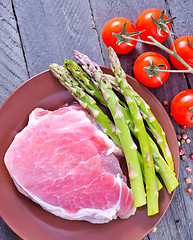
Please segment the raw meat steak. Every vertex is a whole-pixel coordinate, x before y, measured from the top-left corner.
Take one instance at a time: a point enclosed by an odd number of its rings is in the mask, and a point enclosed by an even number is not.
[[[15,184],[19,191],[37,203],[43,208],[51,213],[66,219],[73,220],[85,220],[94,223],[105,223],[118,217],[127,218],[136,212],[133,206],[133,195],[131,190],[127,187],[125,178],[120,168],[118,160],[112,153],[116,148],[112,141],[108,138],[92,124],[86,113],[79,108],[75,107],[64,107],[54,111],[50,111],[39,108],[35,109],[30,115],[28,125],[19,133],[16,136],[5,155],[5,164]]]

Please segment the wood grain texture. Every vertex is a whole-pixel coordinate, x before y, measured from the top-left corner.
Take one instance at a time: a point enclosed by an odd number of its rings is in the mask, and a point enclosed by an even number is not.
[[[23,43],[30,76],[31,76],[47,69],[50,63],[56,62],[62,64],[65,58],[73,59],[73,49],[76,49],[92,56],[101,64],[103,63],[99,44],[95,29],[93,27],[92,19],[89,2],[86,0],[80,2],[75,0],[68,2],[60,0],[58,1],[52,0],[44,1],[38,0],[30,1],[26,1],[25,4],[19,0],[13,0]]]
[[[17,24],[14,15],[11,2],[10,0],[0,1],[0,80],[0,104],[2,104],[12,91],[17,88],[20,84],[28,78],[25,61],[23,55],[20,39],[17,29]]]
[[[72,50],[76,49],[89,55],[89,57],[98,63],[108,65],[108,58],[107,49],[102,40],[101,36],[102,28],[109,19],[119,16],[129,18],[134,24],[138,15],[145,9],[154,7],[161,9],[166,9],[171,16],[178,16],[173,25],[173,30],[177,36],[188,34],[193,35],[193,28],[191,27],[193,16],[193,9],[192,0],[162,0],[156,1],[150,0],[146,1],[116,0],[87,0],[79,1],[73,0],[69,1],[57,0],[36,0],[32,1],[16,0],[0,0],[0,104],[5,100],[12,91],[30,76],[32,76],[46,69],[51,62],[56,62],[61,65],[65,58],[74,59]],[[193,162],[189,157],[193,152],[193,141],[189,144],[186,143],[179,147],[184,149],[188,158],[187,162],[181,161],[181,167],[179,179],[180,182],[171,205],[163,218],[157,226],[157,231],[146,236],[143,240],[160,240],[171,239],[188,240],[193,239],[193,207],[192,196],[186,193],[187,185],[184,180],[188,177],[193,178],[192,172],[187,173],[184,168],[189,165],[193,170]],[[193,80],[192,76],[181,74],[171,74],[170,77],[162,87],[151,89],[149,90],[161,101],[166,100],[170,103],[164,108],[170,114],[170,104],[174,96],[179,92],[188,88],[188,84],[192,88]],[[135,60],[143,51],[156,51],[162,54],[168,59],[168,55],[162,51],[154,47],[138,43],[135,49],[130,53],[120,56],[121,63],[126,72],[133,76],[132,67]],[[13,233],[1,219],[0,222],[0,239],[7,240],[11,239],[16,240],[21,239]],[[187,133],[189,138],[193,139],[193,128],[182,130],[178,124],[171,118],[177,133]],[[164,44],[169,47],[171,43],[167,40]]]
[[[169,10],[170,10],[170,14],[177,17],[174,22],[173,24],[173,28],[176,35],[174,37],[176,38],[180,36],[187,35],[193,36],[192,20],[193,18],[193,7],[192,0],[184,0],[180,1],[174,0],[168,0],[167,3]],[[193,88],[193,75],[191,74],[187,74],[186,77],[190,88]]]

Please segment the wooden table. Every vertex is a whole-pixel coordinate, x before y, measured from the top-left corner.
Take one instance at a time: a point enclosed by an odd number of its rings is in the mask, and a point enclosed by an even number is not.
[[[107,49],[102,40],[101,33],[105,22],[114,17],[120,16],[128,18],[134,23],[138,15],[145,9],[154,7],[160,9],[166,9],[169,16],[178,17],[172,25],[172,29],[176,37],[183,35],[193,35],[193,7],[192,0],[174,0],[166,1],[162,0],[156,1],[146,0],[140,1],[122,0],[84,0],[80,1],[76,0],[65,1],[57,0],[35,0],[31,1],[17,0],[0,0],[0,104],[21,84],[29,78],[42,71],[47,69],[49,64],[55,62],[61,65],[66,57],[68,59],[73,59],[72,49],[76,49],[84,53],[101,65],[109,65],[108,60]],[[167,212],[157,226],[157,230],[155,233],[151,232],[143,239],[163,240],[168,239],[189,240],[193,239],[193,209],[192,194],[187,194],[186,189],[188,185],[184,182],[187,177],[193,177],[192,173],[187,173],[185,169],[186,166],[193,168],[193,162],[189,157],[193,152],[193,135],[192,128],[182,130],[178,124],[171,119],[174,125],[177,134],[187,133],[192,142],[189,144],[185,143],[180,147],[184,148],[188,161],[181,161],[179,180],[180,184],[176,192],[173,200]],[[168,80],[163,86],[149,90],[162,102],[166,100],[170,103],[165,107],[169,115],[171,101],[176,94],[183,90],[193,87],[193,76],[182,74],[171,74]],[[156,48],[138,43],[136,48],[128,54],[119,56],[123,67],[128,74],[133,75],[132,71],[132,67],[135,60],[142,52],[152,50],[160,53],[168,58],[167,54]],[[21,239],[0,219],[0,239],[7,240],[12,240]],[[167,39],[164,45],[169,46],[170,44]]]

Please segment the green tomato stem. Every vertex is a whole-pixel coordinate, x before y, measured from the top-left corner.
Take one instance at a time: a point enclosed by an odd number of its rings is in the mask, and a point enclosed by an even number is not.
[[[130,39],[128,40],[132,40],[143,43],[156,46],[154,42],[151,42],[139,39],[138,37],[138,39],[131,37],[126,37]]]
[[[173,49],[174,54],[177,54],[176,50],[172,36],[171,32],[169,30],[169,36]]]
[[[154,45],[162,49],[170,54],[183,64],[183,65],[190,71],[188,72],[193,74],[193,68],[190,67],[178,54],[174,51],[172,51],[166,47],[162,44],[160,43],[152,37],[151,36],[147,37],[154,42]],[[170,38],[172,43],[173,43],[173,41],[172,37]]]
[[[181,70],[177,72],[188,73],[189,73],[193,74],[193,68],[192,68],[177,54],[172,37],[170,31],[169,33],[170,39],[173,47],[173,51],[172,51],[166,47],[162,44],[160,43],[151,36],[148,36],[148,38],[153,42],[147,41],[145,41],[143,40],[130,37],[128,37],[128,39],[136,41],[147,44],[155,46],[160,48],[166,52],[170,54],[185,66],[188,70],[189,71],[185,70]],[[162,70],[160,70],[161,73],[161,71],[165,72]],[[171,72],[173,72],[172,70]]]
[[[164,70],[158,69],[154,69],[154,71],[161,72],[165,72],[178,73],[191,73],[190,70]]]

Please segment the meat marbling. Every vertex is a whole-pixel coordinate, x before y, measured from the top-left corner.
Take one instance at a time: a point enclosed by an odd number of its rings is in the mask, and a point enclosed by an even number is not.
[[[113,153],[116,148],[112,141],[99,131],[90,120],[85,112],[76,107],[63,107],[54,111],[50,111],[37,108],[30,114],[28,125],[19,133],[15,137],[5,155],[5,164],[15,184],[19,191],[37,203],[46,210],[62,218],[72,220],[85,220],[94,223],[106,223],[118,216],[121,218],[127,218],[136,212],[133,206],[133,195],[126,183],[126,179],[122,172],[117,159]]]

